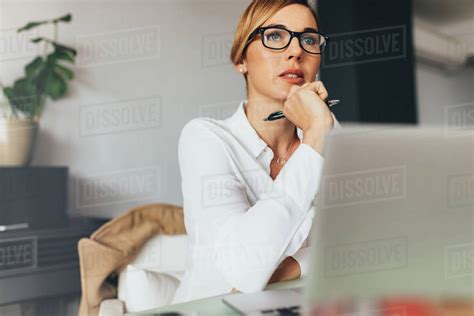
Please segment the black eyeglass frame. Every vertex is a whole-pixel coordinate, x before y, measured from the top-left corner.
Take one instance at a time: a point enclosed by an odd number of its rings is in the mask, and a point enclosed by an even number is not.
[[[262,43],[265,47],[274,50],[283,50],[287,48],[291,43],[291,42],[295,36],[297,38],[300,46],[304,51],[310,54],[319,55],[323,53],[326,49],[327,44],[330,38],[322,33],[317,31],[308,31],[298,32],[289,30],[283,27],[277,26],[269,26],[265,27],[260,27],[256,29],[250,34],[244,49],[244,52],[253,40],[254,40],[255,36],[260,35]],[[285,47],[279,48],[275,48],[267,46],[264,41],[263,32],[268,29],[279,29],[284,30],[290,33],[290,39]],[[301,35],[307,33],[319,34],[326,40],[326,44],[323,48],[319,53],[310,52],[306,50],[303,46],[301,42]]]

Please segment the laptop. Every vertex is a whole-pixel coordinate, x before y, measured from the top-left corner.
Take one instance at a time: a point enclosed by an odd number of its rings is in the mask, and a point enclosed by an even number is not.
[[[224,297],[223,301],[243,315],[305,315],[322,303],[335,301],[342,298],[355,298],[359,304],[351,304],[354,315],[386,315],[375,305],[368,303],[385,296],[449,297],[474,298],[474,130],[454,130],[433,127],[377,126],[348,126],[332,132],[326,150],[322,188],[318,197],[318,212],[314,220],[311,238],[311,257],[310,272],[302,289],[268,290],[256,293],[234,293]]]

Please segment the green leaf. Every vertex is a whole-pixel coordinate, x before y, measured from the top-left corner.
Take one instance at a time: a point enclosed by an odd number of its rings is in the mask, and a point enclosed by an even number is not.
[[[62,76],[63,77],[69,80],[72,80],[74,77],[74,75],[73,71],[66,67],[59,64],[56,64],[54,67],[55,72]]]
[[[33,112],[34,108],[34,101],[31,97],[23,96],[20,92],[16,91],[13,87],[5,87],[3,90],[10,104],[13,113],[16,117],[19,111],[29,115]]]
[[[40,95],[37,101],[37,112],[38,116],[41,116],[42,112],[43,112],[46,99],[47,98],[43,95]]]
[[[44,24],[48,23],[48,21],[39,21],[37,22],[30,22],[24,26],[18,29],[17,31],[18,33],[24,31],[29,30],[33,28],[37,27]]]
[[[60,52],[68,52],[75,56],[77,55],[77,51],[74,49],[70,47],[65,46],[56,42],[52,42],[53,46],[54,44],[55,51]]]
[[[43,94],[45,91],[48,83],[49,77],[53,71],[53,69],[54,65],[48,64],[47,63],[48,66],[43,68],[35,79],[35,83],[36,89],[38,94]]]
[[[36,90],[34,85],[32,81],[27,78],[23,78],[16,80],[14,83],[14,87],[15,94],[16,96],[21,95],[25,96],[26,95],[30,96],[35,94]]]
[[[4,93],[7,98],[10,102],[11,103],[13,102],[11,101],[14,97],[14,91],[12,87],[5,87],[3,90]]]
[[[61,17],[53,20],[53,23],[62,22],[70,22],[72,20],[72,16],[71,14],[67,14],[67,15]]]
[[[37,57],[25,67],[25,72],[27,76],[28,77],[32,78],[33,77],[46,65],[41,57]]]
[[[54,72],[51,72],[47,78],[47,80],[45,88],[45,93],[49,96],[54,100],[56,100],[63,96],[66,93],[67,89],[67,84],[66,82],[61,76]]]
[[[44,41],[52,44],[53,42],[52,40],[44,37],[39,37],[29,40],[34,43],[38,43]]]
[[[37,94],[32,93],[25,88],[25,79],[18,81],[13,88],[5,88],[4,90],[5,94],[9,100],[9,101],[12,106],[12,108],[15,113],[19,111],[29,115],[29,116],[33,116],[35,112]]]
[[[3,92],[6,98],[9,102],[8,103],[11,109],[14,116],[16,116],[16,108],[10,100],[12,98],[13,94],[13,89],[10,87],[4,87],[3,90]]]
[[[31,42],[36,43],[38,43],[44,41],[44,38],[40,37],[32,39],[31,38]]]
[[[47,58],[48,61],[46,62],[55,64],[56,63],[60,60],[66,61],[72,63],[76,62],[75,61],[74,55],[70,54],[72,53],[64,52],[54,52],[50,54],[49,54]]]
[[[72,19],[72,15],[70,14],[68,14],[61,17],[54,19],[50,21],[44,20],[46,21],[40,21],[30,22],[28,23],[24,26],[18,29],[17,32],[27,31],[28,30],[32,29],[41,25],[47,24],[53,22],[51,23],[66,22],[70,22]]]
[[[14,116],[16,116],[17,110],[17,108],[12,100],[14,99],[14,95],[13,88],[9,87],[5,87],[3,90],[3,92],[9,102],[10,106]]]

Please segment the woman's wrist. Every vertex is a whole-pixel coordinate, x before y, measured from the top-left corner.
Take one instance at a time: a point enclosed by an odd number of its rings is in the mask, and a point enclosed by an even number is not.
[[[293,268],[291,269],[292,273],[290,280],[291,279],[295,279],[300,278],[301,274],[301,268],[299,262],[294,258],[290,256],[286,258],[290,261]]]
[[[268,283],[269,284],[278,282],[291,280],[298,279],[301,275],[301,270],[298,262],[292,257],[286,257],[274,272]]]
[[[318,128],[309,128],[308,130],[304,131],[303,132],[303,138],[302,143],[304,143],[310,146],[311,147],[322,156],[323,156],[326,140],[327,135],[329,131],[329,130],[324,128],[320,128],[316,127]]]
[[[279,282],[292,280],[300,278],[301,274],[301,269],[299,264],[297,260],[290,256],[285,258],[274,272],[268,282],[270,284]],[[232,288],[231,293],[240,292],[236,288]]]

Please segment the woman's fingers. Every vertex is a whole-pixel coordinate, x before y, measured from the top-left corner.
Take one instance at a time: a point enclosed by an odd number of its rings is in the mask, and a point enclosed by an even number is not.
[[[305,83],[304,85],[300,86],[296,85],[292,85],[290,89],[289,94],[287,98],[287,99],[291,98],[291,95],[292,97],[294,93],[300,90],[305,88],[311,84],[312,83]]]
[[[324,85],[322,81],[314,81],[316,82],[306,83],[301,86],[293,85],[290,89],[289,94],[287,99],[291,98],[297,91],[302,91],[300,90],[306,89],[310,90],[314,92],[324,101],[328,100],[329,95],[327,90]]]
[[[321,99],[325,101],[328,99],[329,95],[327,90],[322,81],[316,81],[312,83],[306,88],[315,92]]]
[[[296,91],[301,90],[299,89],[303,88],[296,85],[292,85],[289,92],[287,99],[290,99]]]
[[[322,154],[324,150],[325,138],[327,133],[334,125],[334,120],[331,112],[326,102],[329,95],[324,85],[320,80],[315,82],[307,83],[301,86],[291,86],[288,98],[284,103],[283,112],[286,118],[303,131],[304,135],[304,142],[313,148],[319,153]]]

